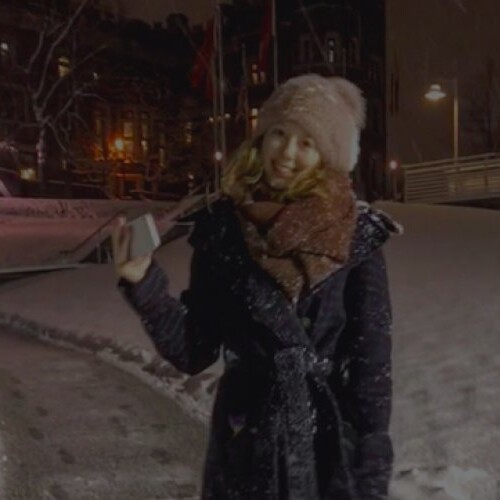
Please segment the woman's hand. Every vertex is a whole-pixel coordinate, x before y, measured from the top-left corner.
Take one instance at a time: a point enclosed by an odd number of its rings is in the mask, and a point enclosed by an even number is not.
[[[115,269],[117,276],[133,283],[137,283],[143,279],[147,270],[151,263],[153,254],[152,253],[133,259],[129,259],[132,234],[131,228],[127,226],[125,217],[119,217],[117,226],[113,229],[112,236],[112,245]]]

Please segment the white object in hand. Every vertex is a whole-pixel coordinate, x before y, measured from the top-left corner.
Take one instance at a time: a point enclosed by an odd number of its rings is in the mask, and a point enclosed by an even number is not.
[[[129,258],[133,259],[147,255],[151,253],[161,245],[160,237],[153,217],[151,213],[147,213],[127,223],[127,225],[131,231],[131,237]]]

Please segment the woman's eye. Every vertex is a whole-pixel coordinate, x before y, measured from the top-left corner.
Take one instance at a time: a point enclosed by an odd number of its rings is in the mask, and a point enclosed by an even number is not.
[[[284,133],[283,129],[279,128],[275,128],[274,130],[273,128],[273,134],[279,136],[283,136],[284,134]]]
[[[306,139],[302,141],[302,145],[307,148],[309,148],[313,147],[313,144],[311,140],[307,139]]]

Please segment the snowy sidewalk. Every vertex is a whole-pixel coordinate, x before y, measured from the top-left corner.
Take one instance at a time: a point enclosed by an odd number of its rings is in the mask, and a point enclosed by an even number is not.
[[[469,500],[497,500],[497,479],[500,475],[500,419],[500,398],[496,395],[500,369],[500,212],[446,207],[410,206],[385,203],[378,205],[405,226],[405,236],[393,238],[386,248],[394,314],[394,407],[392,425],[396,456],[395,476],[392,487],[394,500],[444,499]],[[209,412],[219,366],[191,378],[180,374],[157,357],[136,316],[125,304],[116,287],[116,281],[111,264],[39,276],[0,287],[0,323],[15,324],[33,333],[90,349],[106,359],[134,373],[179,400],[205,421]],[[191,251],[183,238],[168,245],[158,252],[158,261],[168,272],[175,295],[186,286]]]

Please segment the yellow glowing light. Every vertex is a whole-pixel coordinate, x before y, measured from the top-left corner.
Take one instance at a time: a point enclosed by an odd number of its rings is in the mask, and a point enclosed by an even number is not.
[[[122,152],[124,149],[124,143],[123,139],[119,138],[118,138],[114,140],[114,145],[117,151]]]

